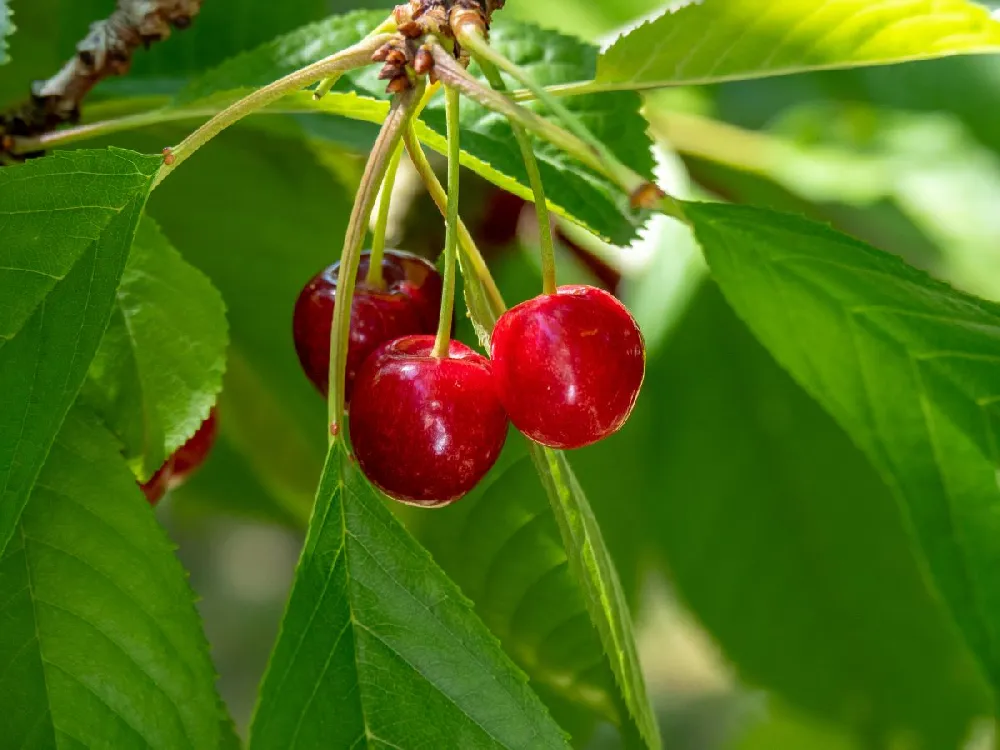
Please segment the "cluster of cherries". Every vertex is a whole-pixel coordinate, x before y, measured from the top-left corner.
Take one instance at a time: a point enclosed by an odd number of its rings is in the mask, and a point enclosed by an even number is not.
[[[140,487],[150,503],[155,505],[169,490],[174,489],[187,481],[191,476],[205,461],[215,440],[218,428],[215,408],[213,408],[206,419],[193,436],[172,455],[165,462],[146,483],[140,483]]]
[[[509,421],[530,439],[551,448],[572,449],[592,444],[619,430],[631,413],[644,377],[645,353],[641,332],[628,310],[608,292],[589,286],[567,286],[519,304],[502,315],[492,333],[490,359],[453,340],[446,357],[433,356],[443,281],[433,265],[416,255],[386,250],[381,263],[383,282],[378,288],[365,282],[371,255],[363,254],[352,304],[346,378],[351,443],[359,465],[370,481],[390,496],[407,503],[428,507],[445,505],[468,493],[495,464],[505,441]],[[293,329],[296,349],[305,373],[321,392],[327,394],[331,329],[339,263],[321,272],[306,285],[295,306]]]

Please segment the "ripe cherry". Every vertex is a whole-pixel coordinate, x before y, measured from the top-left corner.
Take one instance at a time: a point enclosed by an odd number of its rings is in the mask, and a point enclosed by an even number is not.
[[[368,358],[357,375],[350,413],[350,435],[357,461],[368,479],[387,494],[406,503],[428,507],[446,505],[470,491],[494,465],[505,442],[508,420],[497,396],[489,360],[459,342],[451,341],[447,358],[433,357],[434,336],[419,335],[403,337],[382,346]]]
[[[347,361],[346,398],[350,399],[356,373],[368,355],[384,342],[409,334],[432,333],[436,331],[442,288],[441,276],[433,264],[421,257],[400,251],[386,250],[382,262],[384,289],[374,288],[365,282],[370,262],[370,252],[362,253],[353,300]],[[323,270],[305,286],[295,305],[293,324],[295,347],[305,373],[321,393],[327,395],[332,318],[337,288],[339,262]]]
[[[217,426],[216,411],[213,407],[208,416],[193,436],[170,456],[147,482],[140,484],[140,488],[146,496],[148,501],[154,505],[165,495],[168,490],[176,488],[188,480],[193,473],[205,462],[217,436]]]
[[[544,294],[518,305],[502,315],[493,332],[491,342],[493,370],[500,398],[513,424],[528,437],[551,448],[576,448],[589,445],[617,431],[629,417],[643,381],[645,364],[644,342],[636,322],[626,308],[608,292],[589,286],[561,286],[555,294]]]
[[[173,468],[168,487],[173,488],[182,484],[205,462],[217,436],[218,428],[215,408],[213,407],[207,418],[192,437],[175,452],[172,458]]]

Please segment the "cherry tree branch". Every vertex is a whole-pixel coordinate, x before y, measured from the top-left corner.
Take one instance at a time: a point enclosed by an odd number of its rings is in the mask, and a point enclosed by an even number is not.
[[[52,131],[60,125],[78,120],[83,100],[96,85],[105,78],[125,74],[129,69],[136,49],[169,38],[172,28],[183,29],[188,27],[201,8],[203,0],[118,0],[116,10],[106,19],[93,23],[87,35],[77,46],[75,55],[51,78],[33,83],[30,99],[0,114],[0,154],[10,153],[14,136],[35,136]]]

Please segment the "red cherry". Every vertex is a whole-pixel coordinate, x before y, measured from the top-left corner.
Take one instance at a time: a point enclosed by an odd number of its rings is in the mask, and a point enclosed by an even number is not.
[[[352,307],[350,337],[347,361],[346,398],[350,400],[353,382],[357,372],[368,355],[384,342],[410,334],[436,332],[442,289],[442,279],[435,266],[422,257],[400,251],[386,250],[382,262],[384,289],[372,288],[364,282],[370,262],[370,253],[366,251],[361,257]],[[293,324],[295,347],[305,373],[321,393],[327,395],[331,328],[339,268],[339,262],[321,272],[305,286],[295,305]]]
[[[193,436],[175,452],[172,458],[173,464],[173,471],[168,483],[171,489],[183,484],[206,460],[217,436],[218,428],[215,408],[213,407],[208,416]]]
[[[139,485],[140,488],[151,505],[158,503],[166,493],[169,488],[170,479],[173,472],[173,458],[171,457],[152,475],[148,481]]]
[[[491,341],[493,369],[500,398],[513,424],[530,439],[552,448],[576,448],[589,445],[617,431],[629,417],[643,381],[645,364],[644,342],[636,322],[626,308],[608,292],[589,286],[561,286],[555,294],[545,294],[520,304],[505,313],[496,324]]]
[[[149,502],[154,505],[159,502],[168,490],[176,488],[188,480],[193,473],[204,463],[214,443],[217,433],[216,409],[213,407],[208,416],[193,436],[170,456],[148,481],[139,485]]]
[[[407,336],[385,344],[369,357],[357,375],[350,413],[350,436],[358,463],[368,479],[387,494],[406,503],[428,507],[446,505],[467,493],[481,480],[498,459],[507,434],[507,417],[497,396],[489,360],[458,341],[451,341],[448,358],[433,358],[434,336]]]

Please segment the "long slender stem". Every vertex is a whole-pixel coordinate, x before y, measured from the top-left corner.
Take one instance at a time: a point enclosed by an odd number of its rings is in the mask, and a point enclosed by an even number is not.
[[[543,292],[547,294],[554,294],[557,287],[556,276],[555,250],[551,220],[549,214],[547,201],[541,176],[530,137],[523,127],[511,120],[511,126],[520,149],[533,194],[539,226],[539,231]],[[498,70],[488,58],[480,58],[479,63],[490,85],[497,91],[506,92],[507,88]]]
[[[484,259],[466,225],[460,220],[458,226],[459,244],[464,257],[472,267],[474,275],[483,286],[492,311],[497,317],[506,309],[502,295],[494,280]],[[410,160],[442,215],[446,215],[448,202],[447,193],[435,174],[412,126],[404,133],[404,141]]]
[[[389,161],[411,119],[415,107],[422,93],[422,85],[406,91],[396,97],[375,143],[359,186],[344,242],[337,282],[337,299],[334,308],[331,336],[328,405],[331,437],[336,440],[344,410],[345,398],[346,368],[352,301],[362,245],[379,186],[384,179]]]
[[[248,115],[278,100],[284,96],[334,74],[371,64],[371,55],[392,37],[386,34],[376,34],[367,37],[358,44],[290,74],[254,92],[220,112],[190,135],[173,149],[154,179],[154,187],[201,147],[223,130]]]
[[[432,355],[439,358],[448,356],[456,287],[460,173],[460,96],[457,90],[449,88],[446,92],[446,110],[448,150],[448,193],[446,219],[445,261],[443,291],[438,330]]]
[[[377,288],[382,288],[383,284],[382,261],[384,253],[388,220],[390,210],[392,193],[403,151],[403,145],[400,141],[391,157],[382,184],[377,217],[375,226],[366,281],[368,285]]]

